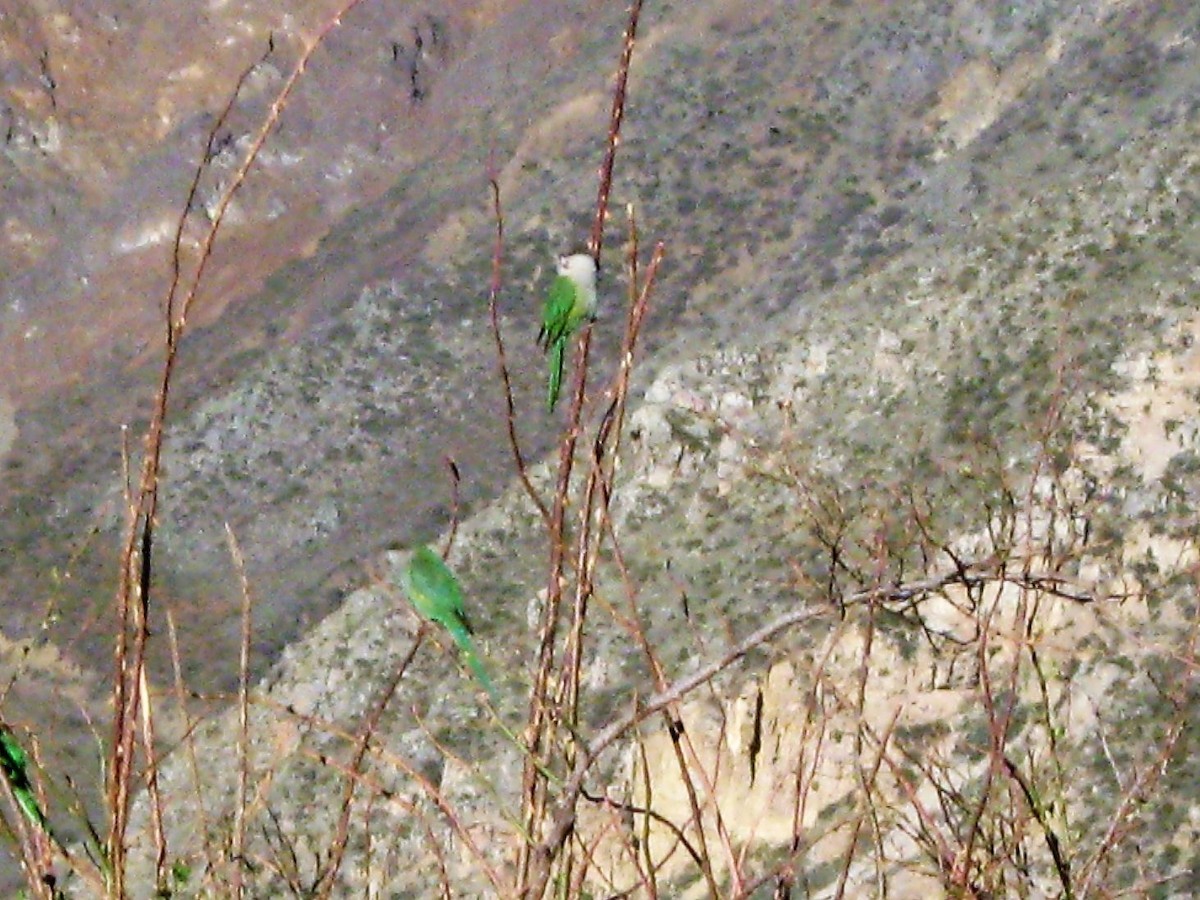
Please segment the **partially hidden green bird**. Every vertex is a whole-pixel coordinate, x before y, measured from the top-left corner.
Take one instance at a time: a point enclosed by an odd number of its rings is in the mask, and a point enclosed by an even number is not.
[[[32,825],[44,830],[47,825],[45,816],[38,802],[27,772],[28,757],[10,728],[0,723],[0,770],[8,784],[16,801],[22,812]]]
[[[549,354],[549,368],[547,398],[547,411],[552,413],[560,395],[567,344],[584,320],[595,316],[597,303],[596,283],[598,268],[595,257],[585,251],[558,256],[556,263],[556,275],[543,307],[541,328],[538,337],[538,345]]]
[[[462,593],[456,577],[436,552],[423,545],[414,552],[401,576],[402,585],[412,604],[423,617],[445,628],[462,653],[468,667],[486,691],[494,704],[498,701],[495,688],[478,656],[472,637],[473,629],[465,613]]]

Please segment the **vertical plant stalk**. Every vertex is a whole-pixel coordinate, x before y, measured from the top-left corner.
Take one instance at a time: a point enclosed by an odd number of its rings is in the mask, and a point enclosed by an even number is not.
[[[644,284],[639,284],[636,252],[637,244],[636,222],[631,215],[631,252],[629,262],[629,309],[624,337],[622,362],[610,393],[614,398],[601,421],[592,448],[592,462],[583,492],[575,541],[575,579],[570,628],[563,652],[562,675],[555,698],[555,705],[569,733],[575,736],[579,731],[580,682],[583,663],[585,629],[589,604],[594,588],[594,576],[605,525],[612,526],[607,516],[610,482],[606,481],[605,457],[614,465],[620,430],[613,430],[613,424],[623,422],[636,342],[664,253],[661,241],[656,247]],[[573,767],[576,757],[574,741],[569,741],[564,748],[563,756],[565,768]],[[665,687],[665,678],[650,651],[651,663],[658,675],[658,687]],[[648,646],[642,633],[641,642],[644,647]],[[571,856],[563,864],[570,868]],[[562,875],[569,882],[569,872]]]
[[[347,771],[337,826],[328,859],[314,882],[313,896],[322,900],[331,896],[344,858],[349,836],[349,829],[355,791],[363,771],[367,752],[372,739],[378,731],[379,725],[407,670],[419,649],[426,634],[426,627],[423,623],[418,630],[412,646],[397,666],[393,674],[380,692],[375,703],[368,716],[362,723],[354,740],[355,747]]]
[[[650,293],[665,254],[665,245],[660,241],[656,246],[649,265],[645,282],[639,286],[639,238],[634,211],[631,204],[627,209],[630,223],[628,267],[630,288],[629,309],[618,372],[607,395],[613,397],[602,419],[592,446],[592,457],[586,493],[588,509],[595,505],[593,494],[598,490],[600,503],[598,511],[601,533],[580,571],[587,575],[577,580],[575,616],[568,652],[582,659],[585,613],[600,540],[607,536],[612,555],[623,582],[629,607],[627,615],[614,614],[634,639],[645,656],[659,692],[670,685],[666,672],[641,624],[637,608],[636,588],[629,573],[611,515],[611,504],[615,488],[614,483],[638,338],[647,312]],[[682,727],[678,707],[672,706],[662,710],[664,728],[670,738],[680,778],[688,797],[691,821],[697,823],[696,838],[699,849],[694,858],[713,895],[719,893],[708,850],[696,774],[709,797],[715,797],[689,736]],[[573,674],[577,694],[579,666],[567,666]],[[719,831],[725,831],[719,809],[714,808]],[[568,757],[568,764],[574,764],[574,753]],[[726,840],[726,848],[732,859],[732,853]]]
[[[155,882],[160,894],[167,886],[167,847],[161,795],[159,789],[157,760],[154,748],[154,722],[150,690],[146,671],[144,667],[139,669],[140,691],[144,701],[140,704],[141,729],[143,752],[147,760],[152,761],[147,765],[146,780],[155,852]]]
[[[577,343],[573,398],[568,425],[560,445],[558,475],[553,506],[549,522],[550,558],[547,593],[539,635],[538,661],[530,697],[525,742],[528,753],[524,765],[522,785],[523,824],[531,842],[537,840],[545,814],[547,784],[543,774],[553,742],[547,732],[550,716],[550,681],[557,668],[555,663],[566,554],[565,518],[576,446],[581,428],[591,336],[590,324],[583,328]],[[599,186],[589,248],[599,267],[613,173],[624,113],[629,70],[635,45],[642,0],[634,0],[630,8],[614,90],[605,156],[599,172]],[[522,893],[531,886],[531,844],[522,843],[517,863],[517,884]]]
[[[457,535],[459,524],[461,474],[456,462],[451,456],[447,455],[444,459],[450,477],[451,489],[450,516],[450,527],[446,541],[446,545],[441,554],[443,560],[448,558],[453,547]]]
[[[600,423],[592,448],[592,463],[584,493],[577,540],[576,581],[571,630],[566,643],[564,668],[568,676],[560,687],[560,705],[571,711],[571,728],[578,726],[577,709],[583,648],[583,632],[588,600],[591,593],[598,544],[590,540],[590,530],[599,491],[601,521],[612,533],[608,513],[612,492],[612,479],[624,419],[629,381],[632,373],[634,350],[648,303],[650,290],[664,254],[663,243],[657,245],[644,289],[639,290],[638,234],[636,220],[630,207],[629,224],[630,249],[628,263],[629,289],[628,312],[620,366],[611,393],[613,398]],[[573,763],[573,758],[567,757],[568,766]]]
[[[184,747],[193,784],[197,822],[209,876],[217,870],[218,858],[210,841],[211,827],[205,809],[203,788],[195,742],[194,730],[196,724],[188,707],[177,634],[173,613],[168,605],[166,612],[168,637],[173,669],[176,704],[184,727]]]
[[[531,482],[517,432],[515,406],[504,343],[499,323],[498,300],[502,284],[502,266],[504,239],[504,218],[497,170],[489,158],[488,179],[491,194],[496,231],[494,243],[488,303],[492,332],[497,351],[497,362],[504,390],[508,439],[520,480],[527,494],[538,510],[548,529],[551,521],[551,514],[545,502]]]
[[[41,900],[54,900],[51,884],[47,879],[52,873],[50,846],[50,839],[44,818],[41,823],[33,822],[24,804],[18,797],[18,788],[9,771],[9,765],[6,761],[5,769],[0,778],[0,804],[4,810],[0,817],[0,835],[17,845],[15,855],[21,866],[29,894]],[[44,794],[39,783],[37,801],[39,810],[45,810]],[[24,775],[27,763],[23,757],[17,765]],[[24,793],[30,791],[33,785],[27,781],[23,788]],[[1,721],[0,726],[12,734],[12,728]]]
[[[239,576],[242,594],[241,617],[241,637],[239,659],[238,726],[238,776],[233,839],[233,858],[239,861],[245,858],[245,830],[248,799],[249,769],[249,652],[251,629],[251,593],[243,555],[231,526],[226,521],[225,530],[230,553]],[[242,865],[235,865],[232,873],[232,892],[235,900],[241,900],[243,893]]]
[[[598,427],[592,446],[592,461],[584,488],[575,543],[575,581],[570,632],[567,637],[562,667],[563,673],[556,702],[570,735],[578,735],[580,728],[579,708],[586,625],[590,600],[593,594],[600,544],[606,532],[610,537],[627,585],[631,584],[628,578],[608,513],[612,492],[612,481],[625,413],[636,345],[665,251],[661,241],[656,246],[644,280],[639,279],[636,220],[630,212],[629,292],[628,311],[620,366],[608,394],[613,398]],[[688,769],[684,763],[673,711],[663,711],[681,767],[682,778],[687,788],[694,819],[699,820],[701,812]],[[628,626],[647,655],[660,690],[667,686],[666,676],[637,620],[635,608],[631,610]],[[572,738],[564,747],[563,760],[569,771],[577,762],[577,746]],[[562,862],[561,880],[570,880],[574,857],[571,853]],[[703,871],[709,876],[706,849],[702,848],[698,856]],[[703,832],[698,832],[699,841],[703,844]],[[717,888],[710,877],[710,887]]]
[[[111,875],[108,894],[119,899],[128,895],[126,880],[126,838],[131,800],[135,738],[141,711],[147,645],[149,637],[148,616],[151,602],[152,560],[158,502],[159,476],[168,405],[180,342],[227,210],[278,121],[313,54],[329,34],[341,24],[341,18],[363,0],[348,0],[307,42],[256,133],[242,161],[219,200],[210,225],[198,249],[198,261],[186,290],[182,290],[181,253],[183,232],[201,176],[207,165],[217,131],[235,102],[237,93],[258,62],[242,73],[226,107],[209,134],[205,158],[198,164],[188,201],[180,216],[173,245],[173,274],[165,305],[165,342],[162,369],[149,425],[143,438],[144,455],[137,490],[130,498],[119,566],[113,686],[113,735],[107,769],[106,799],[110,818],[106,849]],[[142,730],[149,765],[154,765],[153,734]]]
[[[632,208],[630,208],[629,271],[630,294],[628,315],[619,369],[607,394],[613,398],[600,423],[593,445],[583,507],[596,513],[580,523],[580,547],[588,550],[578,561],[572,628],[568,641],[566,668],[572,691],[570,709],[577,715],[586,617],[601,540],[607,536],[615,564],[621,574],[630,611],[624,616],[612,611],[645,655],[659,692],[669,687],[668,676],[641,624],[636,601],[636,589],[629,574],[611,515],[611,503],[637,342],[666,248],[661,241],[655,247],[644,282],[639,285],[638,266],[638,233]],[[696,823],[697,863],[713,895],[719,890],[711,866],[703,820],[703,810],[696,782],[698,776],[707,795],[715,797],[687,733],[682,727],[676,706],[663,709],[664,728],[671,740],[679,775],[688,798],[692,822]],[[576,759],[574,745],[568,745],[566,764],[572,768]],[[591,521],[598,516],[600,533],[590,541]],[[714,808],[719,830],[724,830],[720,811]],[[577,730],[578,715],[574,717],[572,730]]]

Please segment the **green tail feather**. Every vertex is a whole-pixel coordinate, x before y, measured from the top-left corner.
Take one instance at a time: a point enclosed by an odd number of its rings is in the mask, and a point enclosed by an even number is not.
[[[565,337],[555,342],[549,349],[549,374],[547,398],[547,412],[553,413],[560,394],[564,363],[566,343]]]
[[[13,787],[14,798],[28,821],[35,826],[42,829],[47,829],[47,821],[34,794],[28,789],[20,789]]]
[[[488,694],[494,705],[499,701],[494,685],[476,652],[474,644],[469,632],[464,628],[456,626],[452,627],[448,626],[448,630],[461,651],[468,667]]]
[[[487,693],[493,705],[498,704],[498,697],[495,687],[482,663],[473,651],[466,654],[466,662],[471,671]]]

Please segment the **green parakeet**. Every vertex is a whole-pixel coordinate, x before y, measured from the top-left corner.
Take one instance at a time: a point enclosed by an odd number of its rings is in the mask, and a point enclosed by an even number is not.
[[[549,369],[547,397],[547,411],[553,412],[560,393],[567,343],[584,319],[594,317],[597,303],[596,283],[597,265],[595,258],[587,253],[575,253],[558,257],[556,264],[557,275],[551,286],[543,308],[541,329],[538,336],[538,343],[549,355]]]
[[[462,594],[457,579],[438,554],[425,545],[414,552],[401,576],[402,585],[411,602],[421,615],[446,629],[462,653],[467,665],[495,703],[497,699],[495,689],[477,654],[471,635],[473,630],[464,610]]]
[[[27,755],[8,726],[0,725],[0,770],[7,781],[18,805],[27,819],[36,827],[46,829],[46,819],[39,805],[27,772]]]

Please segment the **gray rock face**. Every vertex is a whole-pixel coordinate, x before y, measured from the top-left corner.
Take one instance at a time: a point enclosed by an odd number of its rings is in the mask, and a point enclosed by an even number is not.
[[[644,242],[666,241],[599,564],[584,676],[583,740],[659,688],[618,614],[630,604],[671,680],[696,672],[757,627],[802,606],[813,617],[752,651],[677,710],[695,747],[694,783],[711,782],[703,843],[724,860],[705,879],[662,822],[687,830],[686,790],[656,719],[598,761],[593,785],[660,819],[581,814],[579,829],[596,847],[592,890],[619,890],[639,881],[635,835],[664,879],[704,894],[793,871],[810,892],[934,896],[928,891],[1057,892],[1066,871],[1077,888],[1183,877],[1196,850],[1183,803],[1168,804],[1140,859],[1123,842],[1140,787],[1187,796],[1174,750],[1194,694],[1189,637],[1195,450],[1193,360],[1199,11],[1170,3],[647,4],[618,163],[592,383],[599,392],[615,369],[624,294],[625,204],[636,207]],[[362,23],[332,45],[311,106],[299,99],[233,238],[279,240],[295,219],[306,253],[238,302],[226,301],[189,338],[169,445],[162,522],[161,591],[190,610],[183,641],[189,679],[228,688],[235,672],[239,597],[222,532],[229,521],[245,549],[255,596],[255,671],[265,672],[252,725],[254,859],[266,860],[252,890],[264,898],[315,877],[340,813],[348,741],[410,645],[416,625],[395,586],[393,552],[442,531],[451,517],[446,455],[463,472],[463,517],[451,559],[476,610],[481,640],[506,693],[498,716],[519,733],[546,588],[546,534],[513,474],[485,302],[493,235],[480,162],[494,149],[507,214],[502,312],[522,435],[532,459],[551,448],[560,422],[541,417],[535,317],[552,255],[585,234],[623,11],[591,5],[517,3],[459,10],[436,42],[425,18],[385,55]],[[336,894],[420,894],[434,866],[460,896],[494,891],[514,842],[521,758],[445,655],[421,648],[377,732]],[[7,479],[10,584],[38,584],[29,573],[81,521],[112,529],[120,496],[111,451],[35,460],[34,447],[121,403],[85,404],[114,387],[78,387],[74,403],[20,401]],[[216,718],[199,732],[205,786],[199,803],[182,756],[163,767],[175,853],[200,860],[205,829],[218,847],[232,814],[232,718]],[[389,65],[400,66],[406,110],[376,118],[430,133],[372,147],[335,89],[380,98]],[[107,585],[108,541],[74,564],[82,595]],[[1011,817],[980,801],[979,844],[958,845],[976,798],[1005,796]],[[332,190],[310,222],[288,184],[295,153],[297,192]],[[132,367],[115,384],[141,399],[152,367]],[[972,580],[901,592],[955,572],[955,559],[971,561]],[[321,157],[329,122],[351,129],[335,159]],[[107,658],[102,631],[73,646],[85,662]],[[249,253],[241,243],[211,276],[216,289]],[[438,796],[452,804],[471,842],[436,810]],[[516,52],[522,28],[534,28],[540,54]],[[539,466],[533,480],[548,495],[553,477]]]

